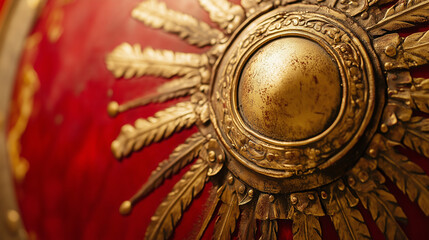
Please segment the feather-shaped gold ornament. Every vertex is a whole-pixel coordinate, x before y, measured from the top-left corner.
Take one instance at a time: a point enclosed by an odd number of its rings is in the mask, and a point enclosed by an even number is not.
[[[227,0],[199,0],[200,5],[208,12],[212,21],[216,23],[229,34],[233,32],[239,25],[244,19],[245,14],[243,8],[240,6],[232,3]]]
[[[292,218],[293,222],[292,228],[293,234],[293,239],[296,240],[321,240],[322,233],[321,228],[319,221],[315,216],[302,213],[298,211],[295,211]]]
[[[226,187],[223,194],[221,198],[222,202],[218,213],[219,217],[216,221],[215,227],[215,231],[212,239],[221,240],[229,240],[234,232],[236,227],[236,222],[240,214],[240,210],[239,208],[237,194],[230,189],[232,188]]]
[[[146,146],[154,142],[158,142],[185,128],[188,128],[196,122],[198,117],[195,111],[195,104],[191,102],[181,102],[174,106],[158,112],[152,117],[145,119],[138,119],[135,123],[135,127],[128,124],[123,126],[121,132],[117,138],[112,142],[111,147],[114,156],[119,159],[130,154],[133,151],[137,151]]]
[[[406,221],[406,217],[404,213],[398,204],[394,196],[388,192],[383,188],[379,188],[369,192],[357,192],[357,194],[362,203],[363,206],[370,211],[372,217],[376,223],[378,227],[385,235],[386,239],[390,240],[403,239],[407,239],[406,235],[399,224],[398,221],[402,222]]]
[[[199,158],[191,168],[173,188],[172,190],[159,206],[151,219],[152,220],[146,231],[145,239],[168,239],[171,235],[175,226],[181,218],[184,210],[189,206],[196,195],[202,190],[205,185],[208,167],[207,163]]]
[[[428,63],[429,57],[429,31],[425,32],[420,32],[412,34],[405,38],[402,44],[404,52],[404,58],[408,65],[411,67],[419,66]],[[429,0],[427,3],[428,6],[426,11],[429,17]]]
[[[255,235],[257,230],[257,224],[255,216],[255,213],[256,201],[253,201],[246,205],[245,205],[243,210],[242,211],[240,221],[240,229],[239,233],[240,239],[252,240],[255,239]]]
[[[278,227],[278,223],[277,220],[263,220],[261,223],[261,236],[259,240],[277,240]]]
[[[162,77],[169,78],[176,75],[183,76],[187,74],[198,74],[199,69],[207,66],[208,60],[205,55],[201,55],[189,53],[180,53],[167,50],[156,50],[149,47],[142,50],[139,44],[131,45],[127,43],[124,43],[119,46],[107,56],[106,61],[107,68],[118,78],[121,77],[127,78],[138,77],[145,75],[161,76]]]
[[[196,158],[203,145],[207,140],[201,133],[195,133],[190,137],[182,144],[175,148],[167,160],[162,161],[157,168],[157,169],[152,172],[147,181],[137,193],[130,200],[133,206],[140,200],[146,196],[152,191],[163,183],[165,179],[166,179],[177,173],[177,172]]]
[[[413,117],[409,122],[405,123],[403,128],[404,134],[402,142],[406,146],[427,157],[429,157],[429,120],[421,117]]]
[[[150,0],[148,1],[144,1],[137,6],[132,12],[132,16],[147,25],[154,28],[160,28],[168,32],[174,33],[189,43],[200,47],[208,45],[213,45],[223,38],[223,34],[219,31],[210,27],[207,23],[200,21],[189,15],[178,12],[167,8],[166,4],[162,2],[158,2],[157,0]]]
[[[372,35],[381,35],[387,32],[414,26],[415,24],[427,21],[429,16],[429,0],[406,0],[404,1],[400,1],[388,9],[387,10],[383,18],[375,24],[367,28]]]
[[[412,162],[406,157],[398,153],[396,153],[394,149],[388,146],[384,151],[380,152],[379,166],[384,173],[393,181],[394,181],[400,190],[408,195],[411,201],[416,201],[422,210],[426,215],[429,215],[429,178],[423,170],[419,166]]]
[[[330,216],[336,230],[341,240],[351,240],[371,239],[369,232],[361,214],[360,214],[359,210],[355,208],[359,201],[350,191],[347,187],[344,187],[344,183],[340,183],[331,185],[330,198],[324,201],[325,208]]]

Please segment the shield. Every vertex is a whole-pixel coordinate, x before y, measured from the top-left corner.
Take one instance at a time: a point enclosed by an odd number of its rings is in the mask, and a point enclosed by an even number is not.
[[[428,32],[429,1],[297,0],[142,0],[106,1],[60,0],[7,0],[1,3],[0,66],[1,70],[0,129],[1,210],[0,237],[7,239],[190,239],[426,239],[429,235],[429,161],[428,81],[429,41]]]

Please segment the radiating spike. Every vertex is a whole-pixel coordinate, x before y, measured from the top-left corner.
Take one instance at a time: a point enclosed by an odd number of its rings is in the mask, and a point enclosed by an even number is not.
[[[210,27],[207,23],[202,22],[189,15],[172,10],[167,8],[166,4],[162,2],[158,2],[157,0],[150,0],[140,3],[132,12],[132,16],[147,25],[154,28],[160,28],[168,32],[174,33],[189,43],[200,47],[208,45],[214,45],[219,40],[223,38],[223,34],[219,31]]]
[[[234,232],[236,227],[236,222],[240,214],[240,209],[239,209],[237,192],[235,191],[234,182],[235,178],[231,175],[229,173],[226,177],[224,184],[218,191],[218,196],[222,203],[218,212],[219,217],[216,220],[213,238],[214,239],[226,240],[231,238],[231,236]]]
[[[117,47],[107,56],[106,61],[107,68],[118,78],[121,77],[127,78],[138,77],[145,75],[159,76],[162,77],[169,78],[176,75],[181,76],[190,74],[193,75],[198,75],[200,68],[205,68],[208,64],[208,60],[207,56],[198,54],[174,52],[169,50],[156,50],[149,47],[142,50],[139,44],[131,45],[127,43],[123,43]]]
[[[404,58],[407,63],[409,67],[413,67],[423,65],[428,63],[429,57],[429,31],[424,32],[419,32],[412,34],[405,38],[403,43],[402,43]],[[428,4],[427,10],[428,14],[427,15],[429,18],[429,1],[427,1],[427,6]]]
[[[362,157],[348,173],[348,183],[352,188],[364,207],[369,210],[372,217],[378,227],[388,240],[406,239],[408,238],[397,221],[406,222],[407,218],[393,195],[389,193],[387,189],[384,185],[385,179],[383,175],[377,170],[377,161],[372,158],[368,158]]]
[[[109,102],[108,109],[109,116],[114,117],[121,113],[129,110],[134,108],[144,106],[150,103],[160,103],[176,98],[185,96],[190,95],[198,91],[197,87],[201,82],[201,77],[197,75],[198,76],[191,76],[173,80],[164,84],[157,88],[157,91],[154,93],[148,94],[140,98],[135,99],[124,103],[119,105],[116,101]]]
[[[215,226],[214,235],[213,239],[220,240],[229,240],[234,232],[236,227],[236,221],[239,217],[240,213],[237,196],[234,192],[231,196],[228,203],[224,203],[222,200],[222,204],[219,210],[219,217],[216,222]]]
[[[196,195],[200,193],[204,187],[206,181],[208,166],[206,162],[199,159],[191,168],[173,188],[172,190],[159,206],[151,219],[152,220],[146,231],[145,239],[168,239],[171,235],[176,225],[181,218],[184,211],[191,203]]]
[[[243,9],[241,6],[233,4],[227,0],[199,0],[200,5],[208,12],[211,20],[216,23],[229,34],[230,34],[243,22],[245,14]]]
[[[378,227],[388,240],[407,239],[406,235],[397,221],[401,221],[402,222],[406,221],[406,217],[404,213],[398,204],[394,196],[381,187],[377,189],[369,192],[356,192],[361,201],[363,206],[370,211],[372,217],[376,223]]]
[[[387,10],[383,18],[374,25],[367,28],[368,31],[373,35],[381,35],[387,32],[414,26],[415,24],[428,21],[429,15],[429,0],[407,0],[405,1],[400,1],[388,9]]]
[[[293,224],[292,228],[293,234],[293,239],[296,240],[321,240],[322,234],[322,233],[319,221],[315,216],[302,213],[296,210],[293,216]]]
[[[326,199],[323,202],[328,215],[330,216],[335,228],[336,229],[341,240],[351,240],[371,239],[368,229],[359,210],[355,208],[359,201],[355,196],[351,193],[349,188],[344,186],[344,183],[339,182],[330,185],[329,196],[325,197],[322,194],[322,199]]]
[[[246,16],[250,16],[255,13],[261,10],[262,9],[273,6],[274,2],[275,1],[269,0],[241,0],[241,6],[245,9],[246,15]]]
[[[262,234],[259,240],[277,240],[278,226],[277,220],[265,220],[261,222],[261,232]]]
[[[257,221],[256,223],[255,213],[256,201],[252,201],[251,203],[245,206],[244,207],[242,211],[240,222],[239,235],[240,239],[252,240],[255,239],[255,235],[257,230]]]
[[[190,137],[182,144],[176,147],[168,159],[160,163],[156,170],[153,171],[150,176],[146,182],[138,192],[128,201],[129,203],[124,202],[120,209],[121,214],[128,215],[131,211],[131,207],[135,206],[136,204],[164,182],[164,180],[170,177],[175,174],[185,166],[196,158],[203,145],[207,140],[201,133],[195,133]]]
[[[217,195],[217,191],[212,191],[212,193],[210,198],[208,201],[210,205],[209,210],[205,213],[205,217],[200,229],[200,230],[196,238],[198,240],[202,239],[203,236],[206,230],[214,215],[216,209],[218,205],[220,199],[219,198]]]
[[[403,130],[404,134],[402,140],[403,144],[422,155],[429,158],[429,119],[425,119],[421,117],[412,117],[411,121],[403,124]]]
[[[195,111],[196,105],[191,102],[181,102],[174,106],[158,112],[152,117],[145,119],[138,119],[135,124],[135,127],[128,124],[123,126],[120,134],[112,143],[111,148],[114,155],[117,159],[121,159],[123,157],[128,155],[133,151],[137,151],[146,146],[154,142],[158,142],[185,128],[189,128],[196,122],[198,117]]]
[[[416,201],[424,213],[429,217],[429,176],[417,165],[407,159],[407,157],[395,152],[392,146],[388,146],[389,143],[380,143],[385,145],[379,153],[379,158],[378,162],[381,169],[397,186],[400,190],[408,195],[411,201]]]

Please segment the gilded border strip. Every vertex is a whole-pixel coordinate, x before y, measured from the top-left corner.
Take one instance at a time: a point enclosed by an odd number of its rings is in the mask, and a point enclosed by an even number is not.
[[[0,128],[0,198],[2,201],[0,203],[0,239],[7,240],[27,239],[27,235],[21,221],[19,212],[15,197],[10,163],[8,157],[6,142],[6,117],[9,112],[10,103],[13,84],[16,76],[20,58],[27,37],[31,29],[39,11],[44,4],[44,0],[39,1],[27,0],[14,0],[13,3],[5,14],[0,33]]]

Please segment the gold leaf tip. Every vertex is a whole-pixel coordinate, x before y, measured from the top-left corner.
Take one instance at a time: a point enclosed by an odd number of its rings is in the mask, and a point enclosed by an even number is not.
[[[121,129],[121,133],[126,135],[131,134],[134,132],[134,128],[133,126],[129,124],[124,124],[126,125],[123,125]]]
[[[121,145],[120,147],[120,142],[118,140],[114,140],[111,144],[111,150],[113,154],[116,157],[114,158],[120,159],[122,157],[120,149]]]
[[[119,112],[119,104],[115,101],[113,101],[109,103],[107,109],[108,115],[113,118],[117,116]]]
[[[129,200],[125,201],[121,204],[121,205],[119,209],[120,214],[124,216],[126,216],[130,214],[132,210],[133,207],[131,201],[127,201]]]

